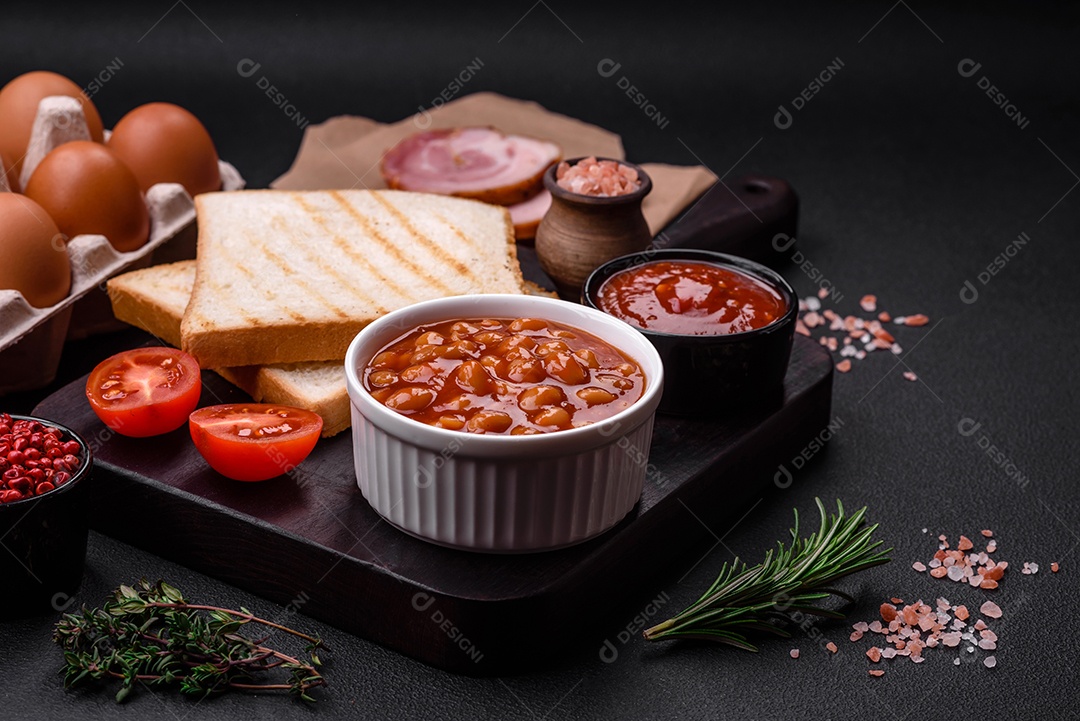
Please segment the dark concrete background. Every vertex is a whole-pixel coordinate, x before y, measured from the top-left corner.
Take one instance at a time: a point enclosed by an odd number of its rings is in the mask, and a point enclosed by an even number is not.
[[[122,63],[94,96],[107,127],[136,104],[160,99],[180,103],[205,120],[224,158],[238,166],[252,187],[263,187],[288,168],[302,136],[296,122],[257,88],[257,77],[266,76],[308,122],[351,113],[392,122],[428,105],[476,57],[484,63],[462,92],[490,90],[528,99],[621,133],[631,161],[705,162],[717,174],[759,172],[787,178],[801,195],[801,252],[845,296],[837,310],[853,313],[859,297],[872,291],[893,314],[927,313],[932,325],[897,332],[904,356],[874,355],[835,380],[834,413],[844,423],[827,450],[795,475],[791,488],[766,495],[735,528],[709,529],[722,540],[703,558],[671,558],[672,577],[655,588],[671,599],[658,615],[692,602],[734,552],[754,561],[789,527],[793,506],[812,517],[814,496],[868,506],[896,560],[841,584],[858,598],[852,619],[869,619],[883,599],[945,596],[972,606],[991,596],[1004,608],[995,670],[929,651],[924,665],[893,661],[882,679],[868,678],[865,645],[847,642],[848,624],[823,622],[791,641],[765,641],[758,655],[713,646],[620,644],[616,662],[600,662],[600,638],[583,640],[558,668],[530,676],[480,680],[449,675],[300,616],[295,621],[322,634],[333,648],[329,687],[313,710],[279,698],[234,695],[197,703],[173,693],[140,693],[118,708],[108,692],[65,693],[59,685],[60,652],[48,641],[55,616],[0,624],[0,715],[16,718],[241,718],[263,713],[279,717],[447,718],[1074,718],[1078,697],[1068,612],[1075,595],[1080,506],[1076,492],[1076,261],[1080,207],[1077,12],[1047,5],[895,3],[755,5],[726,9],[705,5],[595,6],[557,1],[471,5],[359,4],[349,9],[306,3],[241,6],[167,1],[134,7],[4,8],[0,36],[0,78],[39,68],[54,69],[85,85]],[[274,605],[95,533],[79,602],[99,603],[111,587],[145,576],[166,577],[195,598],[274,614]],[[937,533],[974,535],[984,527],[998,532],[1001,558],[1015,564],[998,592],[964,589],[914,573],[909,564],[932,556]],[[126,341],[122,334],[73,346],[65,360],[62,379],[75,378]],[[668,120],[662,129],[618,87],[623,76]],[[985,76],[1025,118],[1022,128],[978,86]],[[1023,233],[1030,239],[984,284],[978,276]],[[831,64],[839,69],[800,110],[792,101]],[[816,290],[814,282],[793,264],[785,273],[804,296]],[[242,78],[236,67],[245,58],[261,64],[258,76]],[[28,410],[40,393],[9,398],[15,410]],[[781,104],[793,113],[790,128],[773,122]],[[596,70],[603,59],[622,64],[610,78]],[[1023,560],[1041,563],[1037,576],[1019,575]],[[967,280],[979,291],[973,304],[960,299]],[[836,640],[841,653],[827,654],[817,640]]]

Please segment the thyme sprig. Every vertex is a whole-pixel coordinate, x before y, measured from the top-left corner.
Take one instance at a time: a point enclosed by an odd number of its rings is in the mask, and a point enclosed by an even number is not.
[[[258,617],[246,609],[235,610],[186,602],[179,590],[160,580],[152,584],[143,579],[136,587],[121,585],[101,608],[82,607],[79,612],[65,614],[56,626],[53,640],[63,648],[65,665],[61,671],[67,688],[91,680],[119,679],[122,683],[115,700],[122,702],[140,681],[150,687],[178,685],[182,693],[207,696],[234,689],[256,691],[283,690],[306,701],[315,701],[309,691],[326,683],[318,669],[321,664],[317,651],[325,646],[317,638]],[[306,642],[304,660],[266,646],[270,634],[280,631]],[[253,623],[270,630],[267,636],[252,639],[238,633],[242,627]],[[274,671],[287,673],[281,681],[262,681]]]
[[[797,508],[790,547],[778,541],[777,548],[767,552],[761,564],[750,568],[738,558],[723,566],[715,582],[697,601],[675,616],[644,631],[645,638],[652,641],[677,638],[694,638],[729,644],[750,651],[759,650],[745,637],[747,632],[760,631],[791,637],[781,624],[796,612],[831,618],[844,618],[843,614],[815,605],[819,601],[833,595],[851,601],[851,597],[830,586],[837,580],[862,570],[889,562],[888,554],[893,549],[877,550],[883,542],[870,540],[878,525],[865,526],[866,507],[847,517],[841,502],[837,500],[837,514],[829,516],[820,499],[815,499],[822,519],[819,530],[805,539],[799,539],[799,518]]]

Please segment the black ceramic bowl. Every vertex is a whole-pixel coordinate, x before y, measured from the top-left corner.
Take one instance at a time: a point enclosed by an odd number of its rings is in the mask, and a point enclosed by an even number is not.
[[[11,419],[35,420],[61,430],[63,440],[76,440],[82,447],[80,466],[66,483],[40,496],[0,504],[0,587],[5,591],[0,597],[0,614],[6,617],[26,615],[63,609],[78,589],[83,576],[88,534],[87,499],[93,468],[92,453],[84,440],[68,428],[49,420],[12,414]]]
[[[665,367],[665,388],[658,411],[676,415],[722,417],[744,413],[748,405],[772,407],[782,400],[783,385],[791,350],[798,311],[798,299],[793,289],[781,275],[763,265],[735,256],[697,249],[663,249],[645,251],[619,257],[600,266],[589,276],[583,288],[582,303],[599,309],[599,291],[607,280],[618,273],[654,261],[689,261],[710,263],[734,269],[764,281],[779,291],[787,303],[787,310],[779,319],[761,328],[733,334],[709,335],[682,335],[639,329],[657,348]]]

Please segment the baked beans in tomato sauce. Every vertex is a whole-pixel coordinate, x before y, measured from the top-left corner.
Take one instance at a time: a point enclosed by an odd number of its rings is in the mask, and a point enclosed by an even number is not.
[[[363,384],[375,399],[396,412],[432,426],[466,432],[511,435],[527,435],[571,429],[607,419],[636,402],[644,393],[646,379],[640,365],[616,348],[587,332],[560,323],[534,318],[499,319],[489,318],[448,321],[419,326],[383,347],[362,370]]]
[[[733,268],[705,262],[681,261],[652,261],[615,274],[602,285],[598,293],[598,305],[602,310],[641,329],[679,335],[719,335],[739,333],[764,327],[783,317],[788,309],[787,302],[779,290],[765,281]]]

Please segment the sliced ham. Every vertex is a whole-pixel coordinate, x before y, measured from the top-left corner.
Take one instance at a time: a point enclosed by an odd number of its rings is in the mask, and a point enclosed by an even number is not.
[[[523,202],[533,197],[541,190],[544,171],[561,158],[561,149],[553,143],[518,135],[506,135],[487,126],[425,131],[405,138],[387,152],[382,161],[381,170],[387,185],[395,189],[451,195],[507,206]]]
[[[539,194],[521,203],[513,205],[508,208],[515,231],[515,237],[519,240],[535,239],[537,227],[551,205],[552,199],[549,191],[543,189]]]

